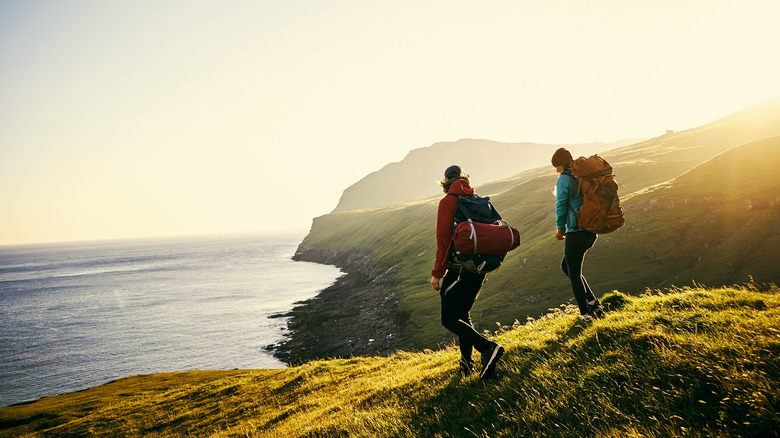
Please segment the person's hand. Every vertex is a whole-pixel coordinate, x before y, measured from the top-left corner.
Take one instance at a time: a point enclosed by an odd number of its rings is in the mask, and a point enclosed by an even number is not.
[[[565,231],[561,229],[557,229],[555,237],[558,240],[564,240],[565,236]]]
[[[435,291],[439,291],[440,289],[440,278],[434,277],[432,277],[430,282],[432,287]]]

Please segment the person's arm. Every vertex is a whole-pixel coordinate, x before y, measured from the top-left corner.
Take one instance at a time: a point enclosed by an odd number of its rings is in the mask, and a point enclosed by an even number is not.
[[[555,239],[562,240],[564,235],[565,235],[566,221],[569,209],[569,202],[571,190],[571,176],[565,174],[561,174],[558,179],[556,185],[556,226],[557,230]]]
[[[435,265],[431,272],[432,276],[431,283],[433,286],[435,278],[438,286],[438,280],[444,276],[449,256],[450,246],[452,239],[452,229],[454,221],[455,211],[457,207],[457,198],[454,196],[446,196],[440,201],[437,215],[436,238],[436,250]],[[438,290],[435,286],[434,289]]]

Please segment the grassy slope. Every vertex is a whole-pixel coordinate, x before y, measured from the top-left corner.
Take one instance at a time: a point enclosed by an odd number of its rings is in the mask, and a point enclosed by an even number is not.
[[[780,270],[768,262],[777,252],[777,233],[761,233],[760,229],[773,229],[780,225],[776,208],[769,208],[780,189],[777,173],[760,171],[779,166],[777,139],[751,146],[765,161],[758,166],[748,153],[733,151],[731,157],[745,162],[735,168],[712,157],[749,142],[780,135],[780,99],[776,99],[706,125],[611,151],[603,154],[615,167],[627,216],[627,226],[612,234],[602,236],[589,253],[584,272],[598,295],[616,288],[634,294],[648,287],[691,284],[691,279],[713,285],[744,281],[750,273],[760,281],[778,281]],[[475,323],[484,327],[500,322],[505,324],[539,314],[572,298],[568,281],[559,270],[563,244],[552,239],[554,225],[552,188],[557,176],[552,168],[540,168],[477,188],[481,195],[490,195],[501,214],[523,233],[521,247],[509,254],[502,269],[491,275],[472,313]],[[316,219],[304,243],[331,249],[361,248],[372,252],[385,266],[399,265],[400,319],[403,323],[403,346],[415,348],[431,348],[452,338],[439,324],[439,299],[427,284],[434,258],[434,233],[437,198],[382,208],[330,214]],[[726,190],[736,194],[750,192],[754,208],[749,209],[735,196],[713,206]],[[738,177],[726,185],[721,175],[733,171]],[[755,187],[757,178],[763,183]]]
[[[508,348],[494,379],[456,378],[456,347],[433,351],[313,362],[282,370],[245,370],[173,373],[131,377],[84,391],[0,409],[0,435],[61,436],[115,435],[128,436],[372,436],[473,436],[496,437],[546,436],[575,437],[589,436],[624,437],[718,436],[776,437],[780,428],[780,292],[776,286],[759,288],[752,283],[738,288],[657,290],[636,298],[617,293],[609,294],[604,301],[610,305],[606,318],[590,323],[579,322],[572,306],[559,308],[541,318],[513,327],[502,327],[492,335]]]

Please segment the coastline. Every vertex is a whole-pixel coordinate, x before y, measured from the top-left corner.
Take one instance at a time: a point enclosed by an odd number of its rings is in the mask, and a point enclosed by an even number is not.
[[[294,261],[305,261],[333,265],[345,272],[334,284],[323,290],[313,298],[298,302],[290,312],[274,316],[288,318],[286,339],[277,344],[267,346],[274,356],[291,366],[312,360],[354,356],[387,355],[395,352],[400,344],[400,330],[398,322],[398,303],[400,298],[396,289],[396,278],[397,266],[381,270],[376,267],[370,255],[352,250],[336,251],[321,250],[314,246],[301,243],[293,257]]]
[[[303,300],[312,298],[343,274],[330,265],[291,261],[304,233],[238,233],[234,234],[49,244],[0,248],[0,254],[5,262],[0,278],[5,295],[0,311],[4,324],[0,349],[0,406],[86,389],[124,376],[193,370],[246,369],[282,369],[288,365],[263,347],[268,344],[280,342],[288,332],[287,321],[269,318],[275,314],[287,312]]]

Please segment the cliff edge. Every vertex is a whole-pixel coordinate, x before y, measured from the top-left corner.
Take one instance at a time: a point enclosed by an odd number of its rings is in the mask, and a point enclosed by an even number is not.
[[[334,265],[347,273],[336,280],[335,284],[322,291],[314,298],[300,302],[288,313],[280,316],[289,316],[288,328],[290,333],[282,343],[272,346],[277,358],[291,364],[326,358],[375,355],[387,355],[399,349],[401,329],[397,319],[399,297],[395,276],[397,266],[380,268],[369,254],[354,250],[325,250],[302,242],[292,259]]]

